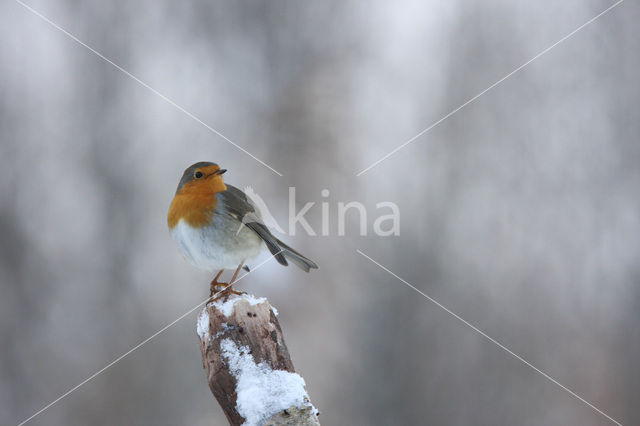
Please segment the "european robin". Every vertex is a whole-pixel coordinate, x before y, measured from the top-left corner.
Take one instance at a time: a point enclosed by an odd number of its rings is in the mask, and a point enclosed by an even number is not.
[[[263,222],[259,210],[247,195],[240,189],[224,183],[222,177],[226,170],[211,162],[198,162],[187,168],[179,182],[175,195],[170,205],[167,220],[171,235],[184,257],[195,266],[210,271],[219,271],[211,283],[211,296],[218,285],[226,286],[229,290],[245,262],[257,256],[265,245],[280,264],[287,266],[289,260],[306,272],[319,268],[315,263],[284,243],[272,234]],[[217,281],[225,269],[235,269],[235,273],[228,284]]]

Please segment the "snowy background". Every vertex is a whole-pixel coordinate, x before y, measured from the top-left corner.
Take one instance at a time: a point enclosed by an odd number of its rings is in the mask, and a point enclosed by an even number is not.
[[[639,35],[640,5],[628,0],[363,176],[353,175],[613,4],[605,0],[352,2],[238,1],[28,1],[31,6],[285,175],[279,177],[12,0],[0,3],[0,424],[17,424],[207,297],[209,276],[183,261],[167,232],[166,211],[183,169],[197,160],[214,160],[229,170],[225,179],[238,187],[252,186],[281,223],[286,223],[288,186],[296,186],[299,206],[316,201],[307,218],[319,231],[321,191],[329,188],[333,227],[337,201],[360,201],[369,208],[371,230],[377,201],[394,201],[401,209],[400,237],[360,237],[354,214],[345,237],[297,235],[283,238],[320,265],[311,275],[270,262],[239,285],[276,306],[289,350],[325,425],[450,424],[609,424],[607,420],[355,252],[360,249],[626,425],[640,423],[640,130]],[[96,424],[212,425],[225,420],[205,381],[195,328],[199,309],[33,420],[32,425]]]

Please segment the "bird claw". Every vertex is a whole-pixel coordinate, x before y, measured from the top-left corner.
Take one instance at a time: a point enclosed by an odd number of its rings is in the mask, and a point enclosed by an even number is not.
[[[218,293],[224,290],[228,285],[228,283],[216,282],[212,282],[210,286],[210,299],[212,299],[216,293]]]
[[[218,282],[218,280],[223,273],[224,269],[220,270],[210,283],[210,295],[209,299],[207,303],[213,302],[223,298],[223,302],[226,302],[229,298],[231,294],[238,295],[242,295],[247,293],[233,290],[231,287],[235,281],[240,270],[243,266],[244,262],[242,262],[238,267],[232,277],[229,283]],[[220,285],[224,288],[218,291],[216,290]]]
[[[243,295],[248,293],[240,291],[233,290],[229,284],[223,283],[226,286],[216,294],[218,295],[211,294],[210,298],[210,302],[214,302],[222,299],[223,303],[227,301],[231,295],[231,294],[236,295]]]

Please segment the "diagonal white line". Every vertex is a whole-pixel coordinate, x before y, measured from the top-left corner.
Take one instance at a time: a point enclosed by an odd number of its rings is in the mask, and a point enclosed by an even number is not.
[[[462,109],[524,68],[534,61],[542,56],[596,20],[610,11],[625,0],[618,0],[618,1],[594,17],[577,28],[518,67],[491,85],[487,88],[468,100],[423,130],[413,137],[391,151],[378,160],[356,174],[358,177],[365,173],[400,150],[408,145]]]
[[[70,33],[42,14],[20,0],[14,0],[19,4],[29,11],[69,37],[70,38],[90,51],[132,79],[158,96],[200,124],[261,164],[280,176],[284,175],[231,140],[223,134],[209,125],[193,114],[138,78],[134,75],[105,56]]]
[[[356,251],[361,255],[415,291],[478,333],[529,367],[543,376],[547,379],[561,388],[612,422],[620,426],[620,423],[592,404],[570,389],[560,383],[555,379],[526,360],[475,326],[428,295],[397,275],[393,272],[358,249]]]
[[[193,307],[173,321],[136,345],[128,351],[124,353],[105,366],[88,377],[84,380],[67,391],[60,396],[26,419],[20,422],[18,426],[22,426],[60,401],[120,361],[171,327],[211,299],[207,298]],[[267,259],[251,269],[251,271],[244,274],[237,279],[223,290],[222,290],[212,296],[215,297],[225,290],[230,288],[245,277],[259,268],[277,255],[282,252],[282,250],[277,253],[272,255]]]

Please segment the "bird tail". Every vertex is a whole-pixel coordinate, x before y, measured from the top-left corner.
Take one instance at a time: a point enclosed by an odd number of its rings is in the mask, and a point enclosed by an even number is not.
[[[306,272],[310,272],[310,269],[318,269],[317,264],[292,248],[280,240],[276,238],[277,243],[282,251],[285,257],[292,262],[297,266]]]
[[[318,265],[298,252],[274,236],[264,224],[254,221],[243,224],[255,231],[266,244],[268,249],[280,264],[287,266],[287,259],[291,261],[307,273],[312,269],[318,269]]]

